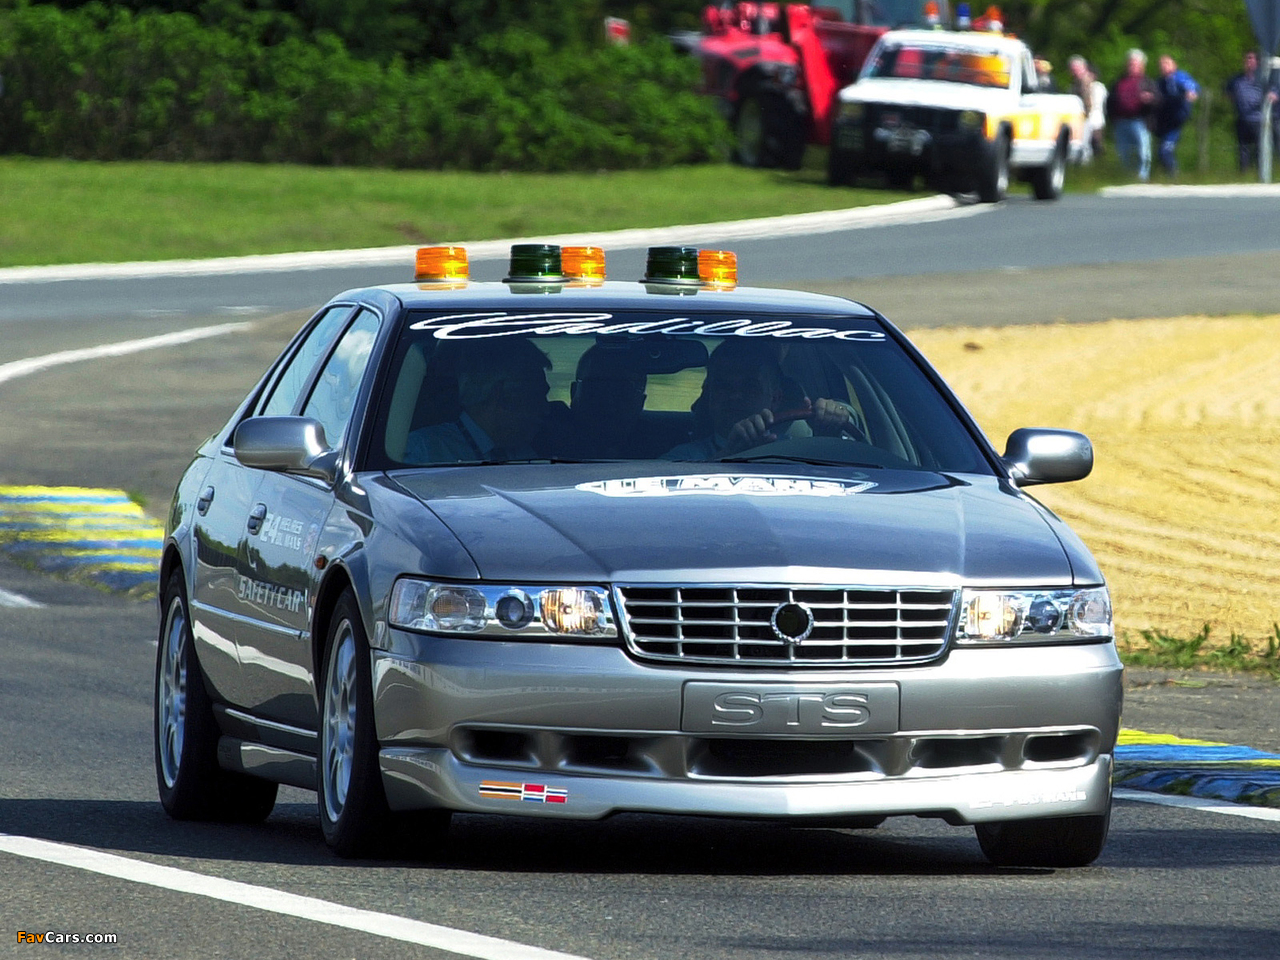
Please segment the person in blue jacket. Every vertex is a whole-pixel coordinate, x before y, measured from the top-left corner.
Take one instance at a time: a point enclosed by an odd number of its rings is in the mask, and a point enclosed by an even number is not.
[[[1238,148],[1239,168],[1242,173],[1257,166],[1264,105],[1271,105],[1273,122],[1272,128],[1273,150],[1280,142],[1280,118],[1277,114],[1277,94],[1274,81],[1274,71],[1269,91],[1264,91],[1258,70],[1259,64],[1257,53],[1246,50],[1243,59],[1243,71],[1230,79],[1226,85],[1226,91],[1236,111],[1236,128]]]
[[[1154,131],[1158,145],[1158,159],[1165,172],[1173,176],[1177,171],[1176,148],[1184,126],[1191,113],[1192,106],[1199,97],[1199,86],[1193,78],[1178,67],[1173,57],[1165,53],[1159,60],[1160,77],[1157,83],[1159,94],[1154,121]]]

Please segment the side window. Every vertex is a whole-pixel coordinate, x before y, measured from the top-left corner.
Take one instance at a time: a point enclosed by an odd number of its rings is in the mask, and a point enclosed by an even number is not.
[[[378,330],[378,317],[368,310],[361,312],[342,336],[316,382],[302,414],[317,420],[323,425],[326,439],[332,448],[340,445],[352,413],[357,393],[371,354]]]
[[[354,309],[349,305],[331,307],[316,323],[307,337],[287,363],[271,390],[271,394],[257,414],[265,416],[283,416],[293,413],[320,358],[325,355],[337,332]]]
[[[1021,58],[1022,82],[1023,93],[1034,93],[1039,91],[1039,82],[1038,75],[1036,71],[1034,61],[1029,52],[1024,52]]]

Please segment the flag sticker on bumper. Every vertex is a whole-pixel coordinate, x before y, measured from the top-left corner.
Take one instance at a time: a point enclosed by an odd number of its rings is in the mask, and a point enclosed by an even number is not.
[[[489,799],[519,800],[543,803],[567,803],[567,789],[532,783],[514,782],[482,781],[479,787],[480,796]]]

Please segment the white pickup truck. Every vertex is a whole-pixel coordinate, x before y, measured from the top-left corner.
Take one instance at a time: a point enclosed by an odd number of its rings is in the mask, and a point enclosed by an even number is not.
[[[1030,182],[1036,199],[1054,200],[1062,193],[1067,163],[1077,158],[1082,148],[1084,109],[1079,97],[1042,91],[1031,50],[1018,38],[990,32],[935,30],[897,30],[883,34],[869,55],[857,81],[841,90],[832,132],[828,176],[831,185],[849,184],[862,174],[884,173],[892,186],[910,187],[918,174],[939,189],[976,193],[983,202],[998,202],[1005,197],[1011,178]]]

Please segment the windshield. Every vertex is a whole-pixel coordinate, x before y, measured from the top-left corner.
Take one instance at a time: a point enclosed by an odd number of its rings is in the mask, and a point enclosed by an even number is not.
[[[996,88],[1008,88],[1012,69],[1011,60],[1007,55],[992,51],[980,51],[929,44],[901,43],[883,43],[868,62],[862,77],[881,77],[934,80]]]
[[[991,467],[954,409],[906,351],[873,319],[862,317],[670,315],[651,312],[565,312],[519,316],[502,313],[410,314],[388,365],[368,456],[373,469],[497,462],[631,460],[786,462],[964,472],[991,472]]]

